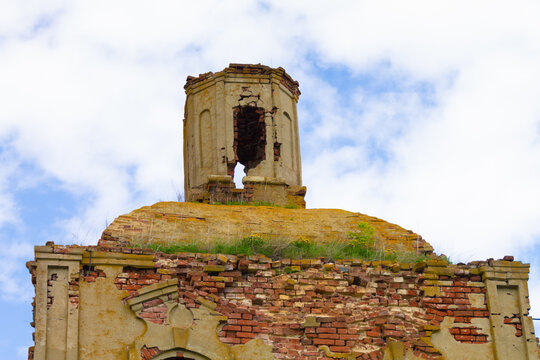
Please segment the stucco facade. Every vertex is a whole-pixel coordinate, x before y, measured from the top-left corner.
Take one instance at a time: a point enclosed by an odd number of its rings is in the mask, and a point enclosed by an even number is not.
[[[286,205],[304,206],[303,197],[305,190],[302,186],[301,165],[297,109],[296,105],[300,94],[297,83],[281,68],[276,69],[261,65],[231,64],[221,72],[202,74],[198,77],[188,77],[185,87],[186,95],[184,127],[184,177],[185,196],[187,201],[218,202],[236,201],[247,202],[258,201]],[[245,165],[243,181],[244,190],[235,189],[233,178],[237,164]],[[299,199],[294,201],[294,194]]]

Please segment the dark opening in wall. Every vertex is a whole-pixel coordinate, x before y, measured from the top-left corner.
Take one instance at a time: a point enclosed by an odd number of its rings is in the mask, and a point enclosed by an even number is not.
[[[256,167],[261,161],[265,159],[266,133],[266,128],[264,118],[264,109],[258,107],[246,105],[234,108],[233,116],[234,120],[234,149],[236,156],[236,160],[240,163],[245,166],[245,172],[252,168]]]
[[[281,143],[277,142],[275,142],[274,145],[274,161],[279,161],[280,157],[281,145]]]

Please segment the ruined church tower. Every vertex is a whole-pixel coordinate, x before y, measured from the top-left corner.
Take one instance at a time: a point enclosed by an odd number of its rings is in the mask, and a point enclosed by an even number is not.
[[[296,105],[300,94],[297,83],[281,68],[276,69],[261,65],[231,64],[221,72],[201,74],[197,77],[188,77],[185,87],[186,95],[184,127],[184,179],[186,200],[210,203],[234,201],[247,202],[266,202],[286,206],[305,207],[304,197],[306,189],[302,185],[297,109]],[[238,164],[244,165],[243,189],[235,188],[233,178]]]
[[[51,242],[35,247],[35,259],[26,263],[36,290],[33,306],[34,345],[29,348],[27,360],[320,360],[324,359],[431,360],[540,360],[528,294],[529,265],[514,260],[513,256],[454,264],[414,232],[372,216],[338,209],[304,209],[297,116],[298,85],[280,68],[232,64],[221,72],[188,77],[186,87],[187,98],[184,125],[185,192],[187,202],[166,201],[143,207],[115,218],[94,245],[56,245]],[[236,188],[232,179],[238,163],[245,166],[244,188]],[[234,206],[236,201],[256,205],[260,202],[282,206]]]

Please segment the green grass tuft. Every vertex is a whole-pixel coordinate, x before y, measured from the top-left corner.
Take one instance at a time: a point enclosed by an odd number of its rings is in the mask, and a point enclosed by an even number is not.
[[[377,248],[373,227],[367,223],[359,223],[358,231],[349,233],[350,241],[337,241],[322,243],[315,243],[304,237],[299,238],[293,241],[280,239],[264,238],[258,235],[254,235],[233,241],[226,242],[218,241],[212,244],[194,241],[189,243],[168,245],[148,243],[135,243],[134,247],[142,247],[165,253],[191,252],[196,253],[214,253],[238,255],[242,254],[248,256],[257,254],[276,259],[286,258],[295,259],[302,259],[325,258],[330,260],[347,259],[380,260],[388,260],[409,263],[419,262],[426,260],[426,256],[412,252],[392,251],[385,251]]]
[[[195,243],[177,244],[169,245],[149,243],[147,244],[136,244],[135,247],[143,247],[151,249],[156,252],[161,252],[170,254],[175,253],[185,252],[200,253],[205,252],[203,248],[199,244]]]

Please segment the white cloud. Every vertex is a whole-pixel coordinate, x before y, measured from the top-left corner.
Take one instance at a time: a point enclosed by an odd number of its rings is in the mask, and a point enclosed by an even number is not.
[[[259,62],[276,55],[272,42],[279,42],[276,33],[286,34],[286,30],[271,30],[272,18],[260,18],[257,4],[244,1],[232,5],[219,2],[202,2],[187,7],[171,1],[162,7],[149,6],[142,3],[127,2],[122,6],[111,7],[109,2],[60,4],[51,11],[49,4],[33,11],[31,19],[13,4],[11,12],[28,26],[8,26],[4,33],[5,41],[0,44],[0,52],[4,55],[0,61],[0,98],[9,99],[0,111],[0,133],[13,136],[12,146],[23,161],[35,164],[50,178],[58,179],[66,189],[91,202],[81,204],[72,218],[61,221],[67,229],[67,237],[82,242],[95,242],[105,222],[135,207],[161,200],[173,200],[182,181],[181,130],[183,95],[182,85],[186,75],[223,67],[229,60],[223,49],[230,51],[231,60]],[[35,24],[40,24],[39,29],[28,35]],[[244,36],[244,40],[238,42],[233,39]]]
[[[10,224],[18,224],[17,207],[13,195],[9,190],[10,184],[10,180],[17,169],[18,165],[13,156],[8,150],[3,150],[0,145],[0,229],[3,225]]]
[[[30,281],[30,277],[25,266],[25,262],[33,256],[33,247],[28,243],[16,243],[12,242],[8,244],[3,244],[4,250],[0,256],[0,263],[2,263],[0,270],[0,289],[2,289],[0,297],[2,300],[15,301],[21,301],[30,302],[33,291]]]
[[[538,191],[540,154],[540,107],[535,99],[540,94],[538,64],[540,60],[540,33],[531,14],[538,5],[530,2],[506,3],[501,2],[457,3],[444,7],[440,3],[409,2],[405,5],[394,2],[346,4],[347,12],[338,6],[317,7],[296,3],[278,4],[292,11],[306,11],[304,34],[326,64],[346,64],[354,74],[379,69],[383,77],[403,85],[397,92],[359,94],[359,101],[349,104],[342,100],[345,94],[327,86],[307,86],[320,100],[311,111],[321,123],[303,139],[309,150],[326,145],[328,150],[304,155],[305,180],[310,186],[310,205],[315,206],[339,206],[364,211],[399,223],[420,232],[438,247],[461,259],[504,255],[532,242],[540,236]],[[433,104],[425,105],[417,89],[407,87],[410,81],[429,84],[434,88]],[[386,156],[388,161],[375,161],[369,152],[374,145]],[[341,149],[334,143],[337,137],[349,140]]]

